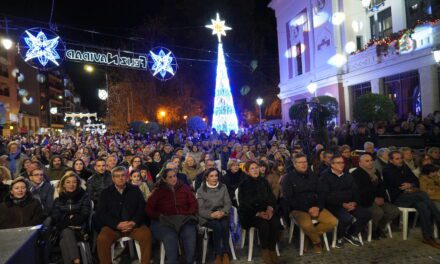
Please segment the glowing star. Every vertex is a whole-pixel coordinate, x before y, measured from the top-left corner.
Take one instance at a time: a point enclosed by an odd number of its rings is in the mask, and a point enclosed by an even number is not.
[[[163,80],[164,79],[168,71],[173,77],[175,73],[175,72],[172,66],[172,63],[174,58],[170,50],[167,54],[161,49],[158,54],[156,54],[152,51],[150,51],[151,58],[152,58],[154,62],[151,68],[153,72],[153,76],[155,76],[159,73]]]
[[[49,61],[50,61],[56,65],[59,66],[57,59],[61,59],[58,53],[55,49],[59,42],[59,36],[52,39],[48,40],[45,34],[41,31],[35,36],[28,32],[30,31],[25,31],[28,36],[24,38],[25,42],[29,46],[29,50],[26,52],[25,61],[31,60],[38,57],[38,60],[42,66],[46,66]]]
[[[209,28],[213,30],[212,35],[217,35],[219,43],[220,41],[221,43],[221,36],[226,36],[226,30],[230,30],[233,29],[225,25],[225,21],[220,19],[218,12],[216,15],[216,20],[211,19],[212,24],[204,26],[207,28]]]

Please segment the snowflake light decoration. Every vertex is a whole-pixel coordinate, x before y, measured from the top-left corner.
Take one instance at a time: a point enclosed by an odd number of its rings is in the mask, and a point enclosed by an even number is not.
[[[59,36],[52,32],[52,31],[40,28],[33,28],[25,31],[20,38],[19,43],[19,52],[25,62],[36,68],[46,70],[50,68],[58,67],[64,58],[65,47]]]
[[[157,47],[152,49],[149,54],[151,59],[149,60],[150,66],[150,71],[153,76],[163,81],[170,79],[175,75],[177,68],[176,58],[170,50],[166,48],[161,47]]]
[[[211,23],[213,24],[207,25],[204,27],[209,28],[213,30],[212,35],[217,35],[219,43],[220,41],[221,43],[221,36],[226,36],[226,30],[230,30],[233,29],[225,25],[225,21],[220,19],[218,12],[216,15],[216,19],[211,19]]]

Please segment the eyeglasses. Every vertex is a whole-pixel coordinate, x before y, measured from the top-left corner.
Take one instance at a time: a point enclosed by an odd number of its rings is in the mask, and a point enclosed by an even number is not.
[[[42,173],[38,174],[32,174],[32,176],[44,176],[44,174]]]
[[[340,162],[334,162],[331,164],[336,164],[341,165],[339,164],[344,164],[346,163],[342,161]]]

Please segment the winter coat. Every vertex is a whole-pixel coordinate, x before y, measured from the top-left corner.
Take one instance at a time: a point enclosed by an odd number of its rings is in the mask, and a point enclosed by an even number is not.
[[[103,225],[116,230],[117,225],[121,222],[126,221],[132,221],[136,223],[135,227],[138,227],[146,222],[144,211],[145,201],[143,196],[139,188],[128,183],[127,183],[122,193],[122,195],[113,184],[103,190],[100,197],[97,214],[99,217]]]
[[[197,202],[195,197],[191,189],[187,185],[183,184],[179,181],[173,188],[169,187],[163,180],[153,192],[149,199],[145,209],[148,217],[153,219],[158,220],[160,215],[195,215],[197,212]]]
[[[60,168],[54,168],[53,166],[53,162],[55,158],[60,158],[60,156],[53,156],[50,161],[49,166],[50,167],[46,170],[46,174],[50,179],[50,181],[56,180],[60,180],[64,174],[67,167],[65,167],[62,161],[63,160],[61,157],[61,164]]]
[[[372,182],[368,172],[363,169],[359,167],[359,168],[355,169],[351,174],[357,186],[359,187],[360,205],[364,207],[368,208],[372,206],[376,197],[387,198],[384,186],[380,176],[376,174],[378,178],[376,182]]]
[[[27,192],[24,198],[20,201],[15,201],[9,196],[7,196],[4,202],[0,204],[0,229],[4,229],[24,227],[37,225],[42,223],[44,217],[43,210],[41,204],[39,200],[34,198],[30,192]]]
[[[53,204],[54,200],[54,188],[49,182],[43,181],[39,186],[35,186],[31,183],[32,186],[30,188],[31,193],[33,194],[34,198],[39,199],[43,207],[43,210],[46,216],[49,216],[52,209]]]
[[[417,177],[413,173],[405,164],[399,168],[391,163],[384,167],[383,172],[383,177],[385,186],[389,192],[391,200],[394,203],[397,199],[404,191],[399,188],[404,182],[412,184],[414,188],[419,188],[419,181]]]
[[[251,176],[247,176],[239,186],[238,200],[239,204],[238,213],[240,222],[242,226],[246,229],[250,227],[252,221],[257,213],[262,211],[266,211],[269,206],[273,208],[276,213],[276,200],[274,196],[271,188],[268,182],[265,178],[261,177],[253,178]]]
[[[246,179],[246,176],[240,168],[236,173],[232,173],[232,171],[231,170],[227,170],[225,176],[224,174],[221,178],[221,182],[225,184],[227,187],[231,200],[236,206],[235,202],[236,198],[235,195],[235,191],[243,180]]]
[[[106,171],[102,174],[100,174],[96,173],[88,179],[86,186],[87,186],[87,191],[91,200],[94,202],[95,206],[99,205],[98,204],[99,198],[102,191],[109,186],[113,184],[112,179],[110,172]]]
[[[69,226],[82,226],[85,230],[88,226],[89,219],[91,212],[91,201],[88,195],[82,188],[78,187],[75,191],[70,193],[66,192],[62,192],[57,199],[55,199],[52,211],[52,222],[56,227],[59,231],[61,231]]]
[[[198,190],[196,196],[198,204],[199,222],[202,225],[208,221],[214,219],[210,216],[212,212],[217,211],[223,211],[226,216],[229,215],[231,207],[231,202],[226,185],[219,183],[216,188],[210,188],[206,185],[205,181]]]
[[[313,173],[310,170],[303,174],[294,170],[285,176],[282,183],[282,188],[283,196],[286,202],[289,206],[289,211],[295,210],[298,211],[308,212],[311,207],[318,207],[321,211],[324,207],[323,203],[320,204],[320,199],[318,199],[318,177]]]
[[[440,201],[440,181],[439,177],[431,177],[428,175],[421,175],[419,179],[421,192],[422,191],[423,191],[427,193],[431,200],[438,201]]]

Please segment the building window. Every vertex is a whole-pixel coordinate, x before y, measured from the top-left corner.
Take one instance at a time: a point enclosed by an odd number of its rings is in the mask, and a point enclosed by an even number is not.
[[[298,75],[302,75],[303,71],[302,59],[301,44],[302,43],[298,43],[296,46],[296,54],[297,54],[296,58],[297,74]]]
[[[360,50],[364,47],[363,42],[363,37],[361,36],[356,36],[356,44],[357,50]]]
[[[371,92],[371,82],[366,82],[358,84],[349,87],[349,89],[351,92],[351,104],[353,107],[359,97],[365,94],[370,94]]]
[[[2,76],[8,78],[9,76],[8,71],[8,67],[6,65],[0,64],[0,76]]]
[[[406,118],[409,112],[411,112],[417,115],[421,115],[421,96],[419,76],[418,71],[412,71],[384,78],[385,95],[389,97],[393,101],[395,105],[395,111],[397,115],[401,118]]]
[[[433,15],[433,11],[434,11],[440,7],[440,2],[437,0],[405,0],[405,4],[407,23],[407,27],[409,28],[414,27],[417,23],[418,20],[422,21],[427,19],[431,16]]]
[[[392,26],[392,20],[391,7],[388,8],[378,13],[378,22],[377,20],[378,26],[378,34],[376,31],[374,15],[370,17],[370,26],[372,35],[372,39],[388,37],[389,36],[393,33]]]
[[[0,95],[9,97],[10,95],[9,87],[5,84],[3,83],[1,84],[0,85]]]

